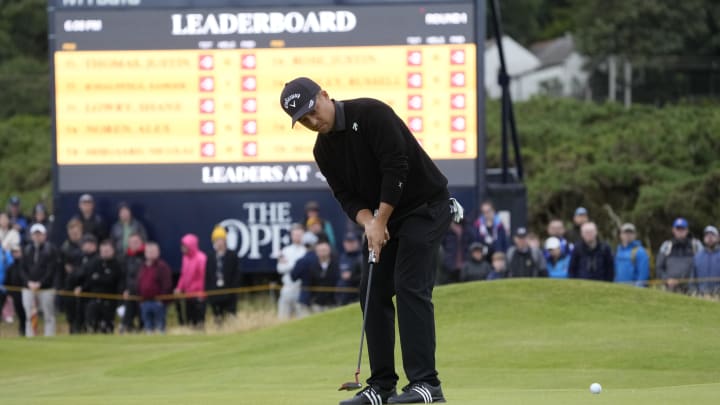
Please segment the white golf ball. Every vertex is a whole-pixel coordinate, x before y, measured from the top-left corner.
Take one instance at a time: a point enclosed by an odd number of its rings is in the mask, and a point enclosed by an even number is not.
[[[598,383],[593,383],[590,385],[590,389],[591,393],[596,394],[602,393],[601,392],[602,390],[602,386]]]

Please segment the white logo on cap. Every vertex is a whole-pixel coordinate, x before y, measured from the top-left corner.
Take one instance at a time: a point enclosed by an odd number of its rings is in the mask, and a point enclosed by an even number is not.
[[[308,108],[312,108],[314,105],[314,99],[313,100],[312,98],[308,104]]]
[[[283,102],[285,104],[283,104],[285,109],[288,109],[290,105],[290,102],[301,97],[300,93],[295,93],[286,97]],[[291,107],[295,107],[295,102],[292,103]]]
[[[289,106],[295,108],[296,106],[295,100],[293,100],[292,103],[289,104]]]

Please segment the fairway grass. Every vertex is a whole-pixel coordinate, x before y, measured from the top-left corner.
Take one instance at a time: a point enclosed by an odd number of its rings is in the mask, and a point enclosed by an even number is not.
[[[612,284],[562,280],[506,280],[446,286],[435,290],[438,343],[438,367],[449,404],[720,404],[720,304],[682,296]],[[353,378],[361,319],[357,304],[301,320],[252,331],[226,335],[137,336],[66,336],[47,339],[0,339],[0,404],[334,404],[351,394],[336,391],[340,384]],[[601,395],[591,395],[588,388],[593,381],[603,384]],[[398,348],[397,359],[400,384],[405,384]],[[366,379],[369,370],[365,360],[361,376]]]

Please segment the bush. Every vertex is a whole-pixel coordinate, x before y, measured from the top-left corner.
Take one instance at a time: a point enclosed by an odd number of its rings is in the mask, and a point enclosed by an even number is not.
[[[620,221],[634,222],[642,236],[655,250],[668,235],[672,219],[680,215],[689,219],[692,229],[698,236],[706,224],[718,224],[720,216],[720,121],[718,105],[680,105],[661,108],[650,106],[637,105],[627,110],[616,104],[596,104],[567,99],[535,99],[515,106],[528,190],[530,227],[541,232],[551,217],[570,218],[575,207],[582,205],[587,207],[606,238],[615,239]],[[491,101],[488,105],[488,167],[497,167],[500,163],[500,116],[499,103]]]

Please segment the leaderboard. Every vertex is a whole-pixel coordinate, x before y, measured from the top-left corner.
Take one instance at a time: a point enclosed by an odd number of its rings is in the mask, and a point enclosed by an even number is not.
[[[227,7],[198,9],[194,2],[171,0],[163,2],[137,2],[138,7],[99,8],[96,2],[69,2],[80,7],[61,6],[51,9],[51,40],[54,93],[55,160],[60,191],[107,189],[108,184],[123,190],[186,190],[210,188],[307,188],[324,186],[324,179],[313,162],[312,149],[317,135],[298,124],[292,127],[290,118],[280,109],[279,96],[285,83],[300,75],[314,79],[336,100],[370,97],[386,102],[405,122],[429,156],[435,160],[453,185],[474,185],[478,135],[477,104],[478,95],[477,68],[478,44],[474,40],[473,3],[348,5],[323,7],[305,6],[242,9],[229,0]]]
[[[321,54],[310,48],[235,50],[65,51],[55,53],[57,121],[56,119],[58,164],[118,164],[226,162],[290,162],[311,160],[315,135],[298,125],[294,129],[279,106],[279,95],[285,82],[297,76],[307,76],[317,81],[335,98],[375,97],[388,103],[405,122],[432,158],[441,159],[467,159],[476,157],[475,78],[475,50],[473,45],[382,46],[323,49]]]

